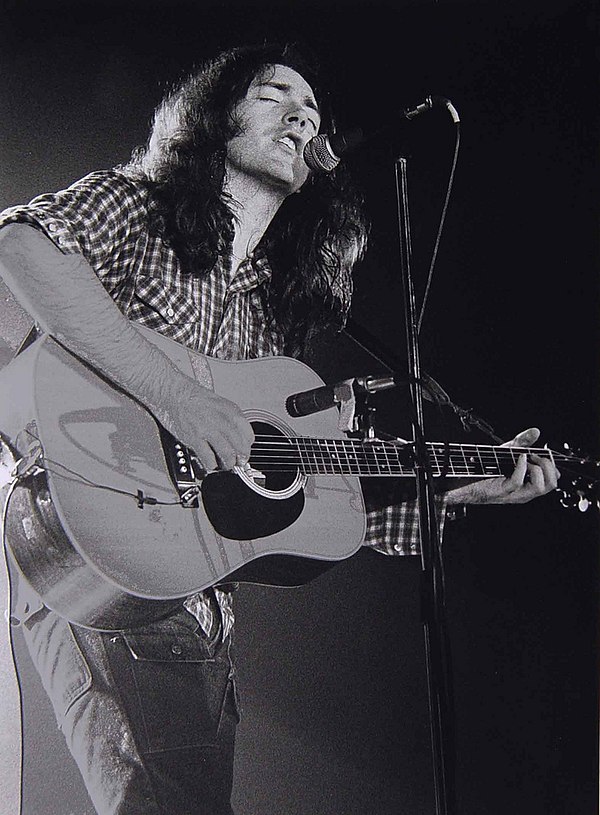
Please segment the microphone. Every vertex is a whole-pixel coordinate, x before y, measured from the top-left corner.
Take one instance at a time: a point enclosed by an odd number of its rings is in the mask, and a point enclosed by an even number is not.
[[[344,381],[330,386],[323,386],[294,394],[288,397],[285,404],[288,414],[295,419],[325,410],[350,400],[355,394],[364,393],[374,393],[396,387],[401,382],[405,382],[405,378],[397,374],[393,374],[385,377],[366,376]]]
[[[393,123],[371,132],[366,132],[361,128],[356,128],[329,135],[321,133],[309,140],[305,146],[303,155],[305,163],[311,170],[319,172],[330,172],[337,167],[343,155],[385,131],[392,128],[397,122],[397,116]],[[408,108],[401,112],[400,117],[409,121],[425,112],[437,107],[443,107],[448,110],[455,124],[459,123],[460,119],[456,108],[446,97],[430,95],[422,102],[412,108]]]

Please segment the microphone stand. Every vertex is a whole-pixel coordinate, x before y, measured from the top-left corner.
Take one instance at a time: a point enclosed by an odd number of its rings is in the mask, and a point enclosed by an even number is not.
[[[425,438],[418,337],[418,327],[414,287],[411,275],[411,235],[410,230],[406,157],[395,161],[395,171],[401,270],[403,287],[408,360],[408,371],[413,414],[412,418],[417,496],[419,514],[422,570],[421,575],[421,610],[424,634],[429,705],[436,815],[456,815],[454,780],[454,732],[450,669],[450,656],[445,619],[444,577],[431,471]]]

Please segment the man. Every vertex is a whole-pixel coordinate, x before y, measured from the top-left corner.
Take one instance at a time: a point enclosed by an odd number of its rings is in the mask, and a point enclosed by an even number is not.
[[[350,304],[352,266],[366,249],[366,226],[359,201],[340,172],[312,177],[302,157],[305,144],[321,129],[330,130],[332,121],[312,70],[292,48],[238,49],[222,54],[188,79],[158,108],[149,142],[125,168],[91,174],[64,191],[6,211],[0,233],[1,268],[6,284],[40,326],[144,405],[173,436],[194,450],[206,472],[247,464],[254,432],[239,407],[188,378],[131,324],[134,320],[208,355],[232,359],[278,354],[305,355],[324,328],[342,326]],[[229,646],[233,618],[231,592],[219,586],[190,597],[168,618],[119,635],[83,629],[52,613],[24,584],[17,609],[32,657],[54,706],[57,719],[99,814],[230,813],[234,737],[237,713]],[[446,503],[521,503],[556,487],[557,473],[549,461],[521,458],[511,478],[490,480],[447,493]],[[366,543],[388,554],[417,552],[418,530],[415,508],[411,503],[370,513]],[[527,446],[536,440],[538,431],[527,431],[514,441]]]

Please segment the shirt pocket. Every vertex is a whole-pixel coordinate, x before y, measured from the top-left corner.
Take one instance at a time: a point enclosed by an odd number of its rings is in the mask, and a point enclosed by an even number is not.
[[[147,275],[138,275],[135,280],[133,296],[128,311],[129,318],[161,333],[181,340],[188,336],[193,337],[194,327],[200,318],[199,310],[193,300],[192,293],[178,286],[166,284],[162,279]]]

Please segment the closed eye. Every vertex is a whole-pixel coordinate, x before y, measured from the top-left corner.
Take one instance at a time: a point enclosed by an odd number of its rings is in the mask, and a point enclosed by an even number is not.
[[[284,99],[281,99],[270,96],[261,95],[256,98],[260,101],[270,101],[276,103],[280,103],[284,101]],[[315,119],[308,115],[307,116],[307,121],[311,124],[314,131],[317,132],[319,127]],[[318,112],[315,108],[315,113],[319,114]]]

